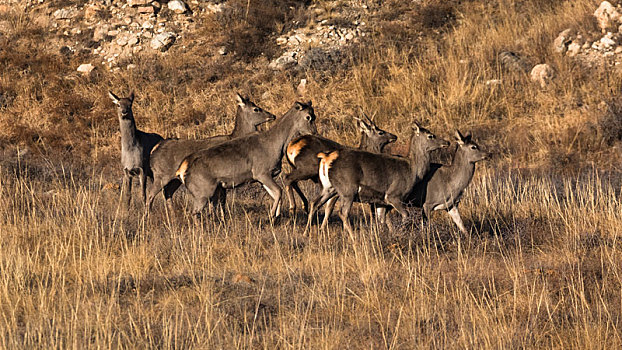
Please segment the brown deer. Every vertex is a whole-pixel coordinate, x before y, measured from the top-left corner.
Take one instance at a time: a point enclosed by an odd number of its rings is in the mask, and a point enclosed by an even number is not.
[[[296,204],[293,191],[296,191],[303,203],[304,209],[308,214],[308,201],[304,194],[298,186],[299,181],[311,179],[314,183],[319,183],[318,172],[320,160],[316,155],[321,152],[329,152],[347,147],[334,141],[314,135],[305,135],[292,140],[287,147],[286,158],[293,169],[284,178],[284,184],[290,206],[289,211],[293,214],[296,209]],[[380,129],[370,118],[363,114],[363,119],[355,118],[357,122],[361,135],[358,149],[376,153],[381,153],[386,145],[397,140],[397,136],[391,133]],[[326,209],[330,208],[329,204]]]
[[[430,153],[437,149],[447,147],[449,142],[437,138],[434,134],[414,123],[409,149],[409,156],[405,158],[350,149],[343,149],[326,154],[322,152],[317,156],[321,158],[319,170],[319,177],[323,187],[321,196],[312,203],[309,214],[307,228],[310,225],[314,211],[337,194],[342,200],[343,204],[339,215],[343,223],[344,229],[352,234],[352,229],[348,218],[351,207],[355,199],[368,203],[389,205],[397,210],[404,220],[408,214],[403,203],[418,181],[422,179],[429,169],[430,165]]]
[[[152,151],[150,162],[154,180],[147,197],[147,212],[151,209],[152,203],[158,192],[163,191],[167,205],[172,211],[172,196],[182,183],[174,174],[184,158],[193,153],[232,139],[247,135],[258,130],[258,126],[264,123],[275,120],[275,115],[263,109],[248,99],[236,93],[237,105],[235,124],[232,134],[226,135],[220,135],[198,140],[187,140],[169,139],[161,141]],[[218,195],[221,204],[225,204],[225,190],[218,189]]]
[[[162,140],[161,136],[155,133],[146,133],[137,129],[132,109],[134,98],[133,91],[128,98],[120,98],[110,91],[109,96],[117,108],[117,112],[119,120],[121,136],[121,161],[124,173],[123,180],[122,193],[126,199],[126,203],[128,210],[131,203],[131,191],[133,178],[137,176],[139,180],[143,205],[146,203],[146,193],[147,179],[152,180],[152,173],[150,167],[150,154],[155,145]]]
[[[219,185],[225,188],[233,188],[252,181],[259,181],[274,200],[270,213],[271,218],[279,217],[280,211],[281,189],[273,179],[273,175],[276,171],[280,171],[282,158],[286,147],[292,139],[298,135],[311,134],[316,134],[315,115],[311,102],[305,103],[296,102],[292,108],[282,117],[277,119],[270,129],[225,142],[216,146],[196,152],[183,160],[176,174],[184,184],[193,198],[193,212],[198,215],[209,199],[213,201],[214,192]]]
[[[464,136],[456,129],[456,138],[458,145],[453,158],[451,165],[444,165],[435,163],[431,164],[431,168],[426,175],[415,187],[408,199],[408,204],[423,208],[423,218],[426,222],[430,217],[432,212],[436,210],[446,210],[461,232],[467,233],[458,210],[458,205],[466,188],[470,183],[473,177],[475,169],[475,163],[488,158],[490,154],[481,150],[477,144],[473,141],[470,134]],[[377,214],[384,216],[382,212]]]

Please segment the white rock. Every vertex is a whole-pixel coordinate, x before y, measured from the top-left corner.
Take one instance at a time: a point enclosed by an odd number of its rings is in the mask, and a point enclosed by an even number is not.
[[[163,32],[153,37],[150,43],[151,48],[155,50],[165,51],[175,42],[176,38],[175,34],[171,32]]]
[[[207,10],[212,13],[218,13],[222,12],[225,6],[225,3],[221,3],[217,4],[209,3],[206,7]]]
[[[614,40],[609,37],[606,36],[602,38],[601,37],[600,41],[602,45],[606,48],[608,48],[613,46],[617,43]]]
[[[76,11],[72,9],[57,9],[53,14],[54,18],[57,19],[70,19],[76,16]]]
[[[139,43],[139,39],[138,36],[134,35],[133,35],[129,37],[127,41],[127,45],[132,46],[134,46]]]
[[[76,70],[86,76],[92,75],[91,74],[95,68],[92,64],[88,63],[84,63],[86,64],[81,64]]]
[[[288,40],[288,39],[284,37],[280,37],[276,39],[276,41],[277,45],[281,46],[287,44]]]
[[[532,68],[530,76],[532,81],[539,83],[542,88],[546,87],[551,81],[554,76],[554,72],[552,68],[547,64],[538,64]]]
[[[294,52],[285,52],[283,55],[274,60],[269,64],[269,68],[273,69],[274,70],[285,70],[294,67],[297,63],[296,56],[298,55]]]
[[[487,80],[485,83],[486,86],[496,86],[501,84],[502,82],[502,80],[500,79],[490,79],[492,80]]]
[[[179,0],[170,0],[167,5],[169,9],[170,10],[178,14],[182,14],[187,12],[188,11],[188,7],[183,1]]]
[[[608,1],[603,1],[597,9],[595,10],[594,15],[596,18],[599,26],[602,30],[606,30],[608,28],[612,26],[619,20],[621,15],[615,7]]]
[[[578,43],[574,41],[569,45],[568,46],[566,54],[571,57],[575,56],[580,53],[582,47],[583,46]]]
[[[571,29],[566,29],[560,33],[553,43],[553,47],[556,53],[564,53],[566,50],[569,42],[571,31]]]
[[[132,7],[144,6],[150,3],[152,1],[150,0],[127,0],[127,5],[131,6]]]

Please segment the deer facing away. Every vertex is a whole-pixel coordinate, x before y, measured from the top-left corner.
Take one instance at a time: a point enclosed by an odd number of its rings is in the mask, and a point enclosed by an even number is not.
[[[121,136],[121,161],[124,173],[123,180],[122,192],[126,198],[126,202],[128,209],[131,202],[131,191],[133,178],[137,176],[139,180],[143,205],[146,201],[146,194],[147,178],[152,179],[152,173],[150,169],[149,162],[150,153],[154,146],[163,139],[161,136],[155,133],[146,133],[137,129],[132,109],[134,98],[133,91],[128,98],[120,98],[110,91],[109,96],[116,106],[119,120]]]
[[[196,152],[184,159],[176,173],[189,191],[193,200],[193,210],[196,215],[203,209],[208,200],[213,200],[214,192],[219,185],[225,188],[232,188],[253,181],[260,181],[274,201],[269,214],[273,218],[279,216],[280,212],[281,189],[272,178],[274,171],[281,169],[281,162],[286,147],[296,135],[316,134],[315,115],[311,102],[305,103],[296,102],[293,107],[280,118],[275,121],[270,129],[225,142],[216,146]]]
[[[431,213],[436,210],[446,210],[461,232],[467,233],[458,210],[458,204],[466,188],[470,183],[473,177],[476,163],[489,157],[489,153],[482,151],[479,147],[472,139],[470,134],[463,136],[460,132],[456,130],[456,138],[458,145],[451,165],[445,165],[433,163],[429,171],[421,182],[418,183],[408,199],[408,204],[423,208],[423,219],[427,221],[430,217]]]
[[[315,210],[337,194],[342,201],[340,215],[344,228],[352,234],[352,228],[349,223],[348,217],[353,201],[357,199],[362,202],[377,204],[387,204],[396,209],[402,215],[403,220],[408,215],[403,203],[417,182],[421,180],[430,168],[430,153],[437,149],[447,147],[449,142],[437,138],[434,134],[414,123],[412,135],[410,139],[409,156],[405,158],[356,150],[345,149],[332,152],[328,154],[321,153],[317,156],[321,158],[319,170],[319,176],[323,187],[321,196],[312,203],[308,219],[307,228],[310,223]]]
[[[264,123],[275,120],[275,116],[271,113],[263,109],[248,99],[236,94],[237,104],[235,124],[232,134],[215,136],[199,140],[187,140],[169,139],[161,141],[153,150],[150,159],[150,163],[154,180],[147,197],[148,209],[149,211],[155,197],[162,190],[169,210],[172,210],[172,196],[182,183],[176,176],[175,173],[184,158],[197,151],[208,148],[223,142],[243,136],[247,135],[253,132],[257,131],[258,126]],[[222,202],[225,198],[225,192],[220,188],[218,195]]]
[[[318,172],[320,160],[316,155],[321,152],[329,152],[347,147],[334,141],[314,135],[303,135],[291,141],[287,148],[286,157],[293,169],[284,178],[285,189],[288,197],[290,213],[294,213],[296,209],[296,204],[293,192],[295,190],[303,202],[304,210],[308,213],[308,201],[304,194],[298,186],[299,181],[310,179],[316,183],[319,181]],[[355,118],[361,132],[361,137],[358,149],[377,153],[381,153],[386,145],[397,140],[397,136],[381,129],[370,119],[364,115],[364,119]]]

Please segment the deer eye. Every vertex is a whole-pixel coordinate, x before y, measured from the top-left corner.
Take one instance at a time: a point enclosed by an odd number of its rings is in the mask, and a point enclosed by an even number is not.
[[[428,135],[429,140],[430,139],[434,139],[435,137],[435,135]]]
[[[312,117],[309,115],[308,115],[304,118],[308,121],[311,122],[312,121]]]
[[[477,146],[473,145],[472,144],[471,149],[476,150],[477,150]]]
[[[256,107],[252,110],[257,113],[258,112],[260,112],[260,109]]]
[[[385,134],[385,132],[383,131],[379,131],[378,134],[379,135],[381,136]]]

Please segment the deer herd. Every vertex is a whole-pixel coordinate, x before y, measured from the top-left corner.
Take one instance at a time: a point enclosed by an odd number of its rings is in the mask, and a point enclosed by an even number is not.
[[[231,134],[196,140],[164,139],[159,134],[143,132],[137,129],[132,109],[134,94],[121,99],[109,91],[110,97],[116,106],[121,131],[121,161],[124,173],[122,190],[123,202],[129,209],[133,177],[138,176],[145,212],[150,213],[155,196],[162,190],[168,209],[172,210],[172,196],[183,183],[191,198],[193,214],[200,215],[207,204],[212,216],[217,206],[223,209],[226,202],[226,190],[251,182],[260,182],[273,200],[269,215],[272,220],[281,215],[282,190],[275,179],[280,173],[284,156],[292,169],[282,177],[289,204],[290,215],[296,213],[295,191],[302,201],[307,217],[307,230],[312,223],[317,210],[325,204],[324,217],[320,229],[325,229],[337,201],[341,199],[339,215],[345,230],[352,234],[349,214],[354,201],[369,204],[378,223],[394,230],[385,214],[394,208],[404,220],[409,216],[408,206],[422,208],[423,221],[427,221],[434,210],[446,210],[461,232],[467,232],[458,211],[459,201],[474,175],[475,163],[489,157],[469,136],[455,131],[457,146],[451,165],[431,163],[431,153],[435,150],[448,147],[449,143],[413,121],[407,156],[403,157],[384,153],[385,145],[397,141],[397,136],[380,128],[366,115],[356,119],[361,136],[358,148],[349,147],[318,135],[316,127],[316,116],[311,102],[297,102],[281,117],[277,117],[238,93],[235,126]],[[303,180],[310,180],[321,185],[321,194],[310,202],[297,184]],[[266,131],[259,131],[259,125],[274,121]]]

